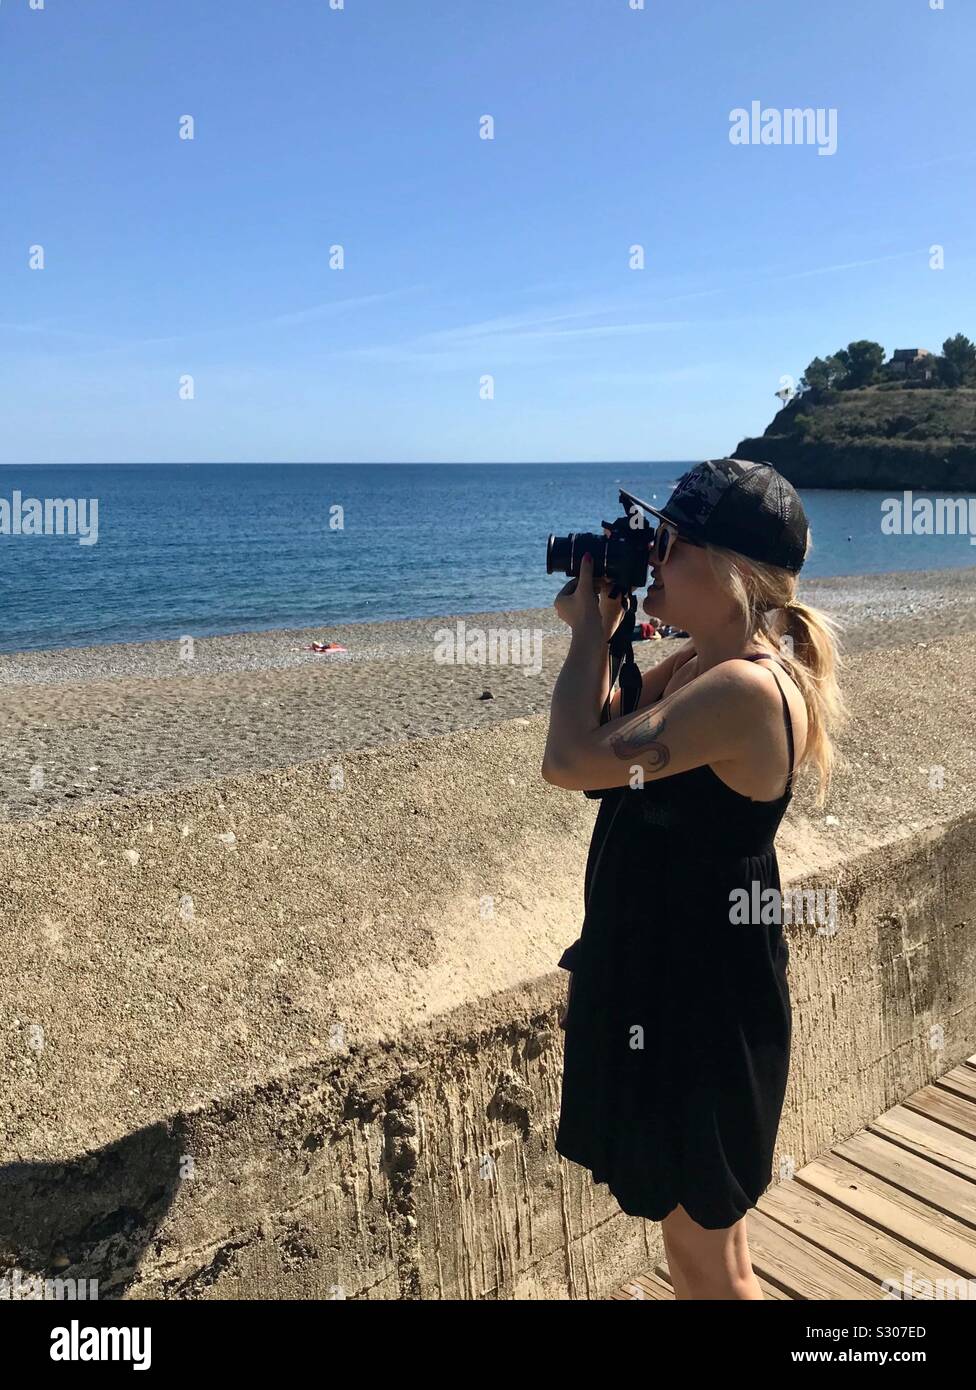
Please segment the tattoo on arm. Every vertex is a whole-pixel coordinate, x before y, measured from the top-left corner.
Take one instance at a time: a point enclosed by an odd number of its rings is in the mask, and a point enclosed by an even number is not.
[[[616,758],[640,763],[650,773],[661,771],[670,762],[670,751],[661,738],[666,722],[665,718],[650,714],[626,736],[619,735],[611,738],[611,746]]]

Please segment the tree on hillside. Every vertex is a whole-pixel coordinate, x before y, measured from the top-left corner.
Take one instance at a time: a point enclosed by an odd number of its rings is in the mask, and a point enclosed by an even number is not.
[[[824,359],[817,357],[808,365],[799,383],[800,392],[813,391],[817,392],[836,388],[845,378],[845,369],[835,355]]]
[[[838,384],[841,389],[855,389],[873,384],[879,377],[886,355],[883,346],[870,340],[857,340],[835,354],[836,359],[844,370],[843,380]]]
[[[976,345],[967,337],[960,333],[948,339],[943,344],[942,355],[937,362],[939,377],[942,384],[949,387],[955,387],[976,381]]]

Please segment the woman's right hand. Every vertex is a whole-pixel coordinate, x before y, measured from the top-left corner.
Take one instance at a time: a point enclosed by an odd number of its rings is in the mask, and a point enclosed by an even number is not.
[[[612,581],[605,576],[594,582],[597,590],[604,637],[608,642],[616,630],[623,618],[625,610],[624,604],[628,597],[626,593],[610,599],[610,590],[613,586]]]

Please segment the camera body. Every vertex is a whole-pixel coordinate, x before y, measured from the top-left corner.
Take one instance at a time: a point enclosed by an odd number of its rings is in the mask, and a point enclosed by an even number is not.
[[[654,528],[647,519],[648,504],[622,489],[618,498],[626,514],[612,523],[603,521],[603,533],[571,533],[566,536],[549,535],[546,559],[547,574],[556,573],[578,578],[583,554],[589,552],[593,560],[593,573],[595,578],[606,576],[612,581],[615,594],[640,588],[647,584],[649,564],[649,548],[654,536]]]

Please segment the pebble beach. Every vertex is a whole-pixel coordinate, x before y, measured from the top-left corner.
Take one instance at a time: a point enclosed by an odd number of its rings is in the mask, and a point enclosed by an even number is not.
[[[43,815],[51,810],[245,773],[312,763],[348,750],[381,746],[454,730],[478,728],[546,712],[567,644],[566,629],[550,608],[388,622],[232,634],[185,643],[169,641],[0,654],[0,803],[9,819]],[[845,650],[911,646],[976,630],[976,568],[822,579],[801,586],[801,598],[825,610],[840,623]],[[529,635],[540,660],[534,664],[455,664],[436,658],[445,633],[463,622],[465,633],[518,630]],[[675,645],[668,640],[639,643],[635,649],[642,668],[662,659]],[[338,642],[346,651],[320,654],[309,649],[312,642]]]

